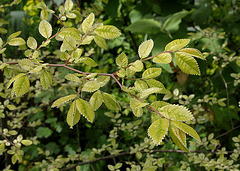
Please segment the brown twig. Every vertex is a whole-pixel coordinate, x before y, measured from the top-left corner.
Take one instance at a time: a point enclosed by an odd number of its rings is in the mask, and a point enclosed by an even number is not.
[[[4,138],[6,141],[7,139],[7,143],[8,141],[11,145],[15,146],[15,144],[8,139],[2,132],[1,134]]]

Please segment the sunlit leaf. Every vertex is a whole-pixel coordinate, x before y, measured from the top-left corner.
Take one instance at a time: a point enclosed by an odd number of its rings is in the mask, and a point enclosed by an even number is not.
[[[25,40],[19,37],[11,39],[10,39],[8,43],[9,45],[14,46],[18,46],[26,44]]]
[[[138,88],[142,91],[149,88],[148,87],[148,86],[146,82],[142,80],[139,79],[135,81],[134,86]]]
[[[92,123],[94,119],[95,115],[93,110],[89,104],[89,103],[82,99],[78,98],[76,101],[76,107],[79,112],[90,122]]]
[[[142,79],[147,79],[154,78],[160,75],[162,71],[162,69],[160,68],[148,68],[148,69],[144,71],[142,75]]]
[[[86,83],[83,85],[82,91],[91,92],[93,92],[99,89],[101,88],[99,87],[101,87],[99,83],[95,81],[90,81]]]
[[[106,43],[105,39],[104,39],[101,37],[97,35],[95,35],[94,38],[95,43],[100,47],[104,49],[108,49],[107,43]]]
[[[183,48],[185,49],[181,49],[180,52],[184,52],[190,54],[192,56],[199,58],[203,60],[206,60],[204,56],[198,49],[192,48]]]
[[[119,111],[121,108],[119,104],[115,98],[110,94],[104,92],[102,93],[103,99],[103,101],[107,108],[111,110]]]
[[[138,100],[139,99],[131,98],[130,101],[130,107],[133,109],[141,108],[146,106],[150,103],[144,103]]]
[[[143,98],[141,99],[146,98],[151,94],[156,93],[161,93],[162,88],[152,87],[154,88],[149,88],[144,90],[140,92],[140,98]]]
[[[44,90],[48,89],[48,86],[49,88],[52,84],[52,77],[50,73],[46,71],[43,71],[40,78],[41,86],[42,84],[43,89],[46,89]]]
[[[93,110],[95,111],[102,105],[103,99],[102,95],[100,91],[96,91],[91,97],[89,101],[90,104]]]
[[[138,53],[140,58],[144,58],[148,57],[151,52],[154,45],[154,43],[152,39],[145,41],[141,43],[138,49]]]
[[[51,37],[52,33],[52,28],[51,24],[47,21],[46,20],[42,20],[39,25],[39,31],[42,36],[48,39],[49,38]]]
[[[27,41],[27,43],[28,47],[32,49],[36,49],[37,47],[37,40],[36,42],[35,38],[31,37],[29,37]]]
[[[94,33],[95,33],[99,36],[106,39],[112,39],[120,36],[121,34],[120,30],[114,26],[110,25],[102,25],[104,26],[100,26],[95,29]]]
[[[67,122],[71,129],[75,124],[77,124],[79,122],[80,118],[80,114],[78,110],[77,109],[76,105],[76,101],[77,100],[73,101],[71,105],[67,114]]]
[[[186,46],[190,41],[190,39],[178,39],[174,40],[167,44],[165,48],[165,51],[174,51],[179,50]]]
[[[73,7],[74,4],[73,4],[72,0],[66,0],[64,6],[65,10],[67,11],[71,11]]]
[[[13,85],[13,89],[15,93],[16,96],[18,97],[23,95],[29,91],[30,86],[30,82],[27,76],[24,73],[24,75],[16,79]]]
[[[84,21],[83,21],[81,26],[83,31],[85,34],[89,32],[93,24],[95,19],[95,16],[92,12],[87,18],[86,17]]]
[[[54,102],[51,107],[52,107],[52,108],[63,104],[75,98],[76,98],[76,94],[73,94],[63,97],[60,98],[55,101]]]
[[[123,51],[121,54],[120,53],[116,59],[116,63],[119,67],[124,68],[128,66],[128,59],[125,53]]]
[[[171,54],[169,53],[162,53],[153,58],[153,62],[158,63],[162,63],[167,64],[171,62],[172,60]]]
[[[135,108],[137,109],[132,109],[134,116],[139,117],[141,117],[143,113],[143,108]]]
[[[21,73],[19,74],[14,77],[10,79],[7,85],[7,90],[9,88],[14,81],[20,77],[24,76],[26,74],[23,73]]]
[[[139,60],[137,60],[133,63],[132,63],[130,67],[128,68],[133,71],[138,72],[142,71],[143,67],[143,63]]]

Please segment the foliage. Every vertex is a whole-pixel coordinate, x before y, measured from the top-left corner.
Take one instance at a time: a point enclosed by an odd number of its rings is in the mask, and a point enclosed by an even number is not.
[[[30,15],[30,19],[24,18],[26,26],[34,27],[37,33],[28,34],[17,30],[0,38],[0,52],[2,58],[0,68],[5,77],[1,82],[1,128],[0,155],[5,157],[0,159],[5,165],[0,167],[6,170],[14,169],[23,170],[107,170],[155,170],[162,168],[189,170],[200,167],[209,170],[220,169],[237,170],[239,166],[239,133],[238,128],[239,121],[237,101],[239,96],[239,55],[234,45],[240,43],[226,32],[232,27],[226,27],[225,21],[239,20],[234,14],[222,19],[217,14],[218,9],[239,13],[239,8],[229,9],[229,2],[214,2],[206,1],[205,7],[197,2],[193,6],[187,1],[170,4],[162,2],[158,5],[156,1],[142,1],[138,4],[134,1],[94,1],[91,6],[67,0],[62,3],[30,1],[25,4],[24,9]],[[21,1],[15,1],[10,4],[0,6],[1,12]],[[216,19],[220,20],[217,28],[210,28]],[[12,48],[18,52],[18,57],[11,57]],[[208,22],[203,17],[210,11],[210,16]],[[220,141],[226,135],[229,141]],[[193,41],[186,37],[190,29],[190,37]],[[186,154],[186,159],[182,158],[183,153],[190,152]],[[195,48],[204,50],[203,54]],[[189,4],[184,10],[182,5]],[[81,5],[85,7],[79,13]],[[31,7],[35,13],[29,13]],[[215,139],[212,132],[218,135]],[[196,16],[202,15],[201,20]],[[221,84],[215,80],[222,80]]]

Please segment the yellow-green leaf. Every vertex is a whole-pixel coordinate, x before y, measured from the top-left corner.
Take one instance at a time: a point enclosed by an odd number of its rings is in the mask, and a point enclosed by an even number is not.
[[[163,106],[169,105],[169,103],[162,101],[154,101],[151,105],[152,107],[159,111]]]
[[[143,108],[135,108],[137,109],[132,109],[133,113],[136,117],[141,117],[143,113]]]
[[[145,41],[141,43],[138,49],[138,53],[140,58],[142,59],[148,57],[151,52],[154,45],[154,43],[152,39]]]
[[[146,98],[151,94],[156,93],[161,93],[162,88],[152,87],[153,88],[149,88],[144,90],[140,92],[140,98],[143,98],[141,99]]]
[[[121,110],[121,108],[119,104],[115,98],[110,94],[103,92],[102,97],[103,95],[103,101],[106,106],[108,109],[117,111]]]
[[[148,130],[148,134],[152,139],[156,145],[160,145],[160,144],[167,133],[169,125],[169,120],[168,120],[164,118],[161,118],[152,123]]]
[[[164,85],[159,81],[154,79],[148,79],[150,80],[146,80],[146,81],[150,88],[151,87],[156,87],[160,88],[165,89]]]
[[[82,91],[91,92],[93,92],[100,89],[100,87],[101,87],[99,83],[95,81],[90,81],[86,83],[83,85]]]
[[[9,88],[14,81],[20,77],[21,77],[26,74],[22,73],[21,73],[19,74],[14,77],[10,79],[7,85],[7,90]]]
[[[73,7],[74,4],[73,4],[72,0],[66,0],[64,6],[65,10],[67,11],[71,11]]]
[[[32,61],[28,59],[23,59],[18,62],[19,66],[25,70],[28,70],[26,71],[33,69],[34,65]]]
[[[106,39],[104,39],[101,37],[97,35],[95,35],[94,38],[95,43],[100,47],[104,49],[108,49],[107,44],[105,40]]]
[[[120,30],[114,26],[110,25],[103,25],[105,26],[100,26],[95,29],[94,33],[95,33],[99,36],[106,39],[112,39],[120,36],[121,34]]]
[[[185,73],[190,74],[196,75],[200,75],[200,72],[197,62],[192,56],[187,53],[183,52],[176,52],[175,55],[175,59],[179,68]]]
[[[160,75],[162,71],[162,69],[160,68],[148,68],[148,69],[144,71],[142,75],[142,79],[147,79],[154,78]]]
[[[89,36],[85,37],[81,43],[81,45],[86,45],[91,43],[94,38],[94,36]]]
[[[65,38],[64,39],[64,40],[60,48],[61,53],[62,52],[67,51],[65,50],[71,51],[75,49],[77,43],[75,39],[71,37],[67,37]]]
[[[182,150],[186,152],[190,152],[189,151],[186,146],[184,142],[182,140],[179,134],[179,129],[174,127],[170,125],[169,131],[170,133],[170,135],[174,143]]]
[[[148,87],[148,86],[146,82],[142,80],[139,80],[139,79],[135,81],[134,86],[138,88],[142,91],[149,88]]]
[[[76,101],[76,105],[77,109],[88,121],[92,123],[94,119],[95,115],[94,111],[89,104],[89,103],[82,99],[79,99],[79,97]]]
[[[98,76],[96,80],[95,80],[100,86],[101,87],[105,86],[109,81],[110,80],[110,76],[99,76],[99,78]]]
[[[133,109],[141,108],[146,106],[150,103],[144,103],[134,98],[131,98],[130,101],[130,107]]]
[[[95,16],[92,12],[87,18],[86,17],[84,21],[83,21],[81,26],[83,31],[85,34],[89,32],[93,24],[95,19]]]
[[[21,31],[17,31],[19,32],[12,33],[8,38],[8,40],[15,38],[21,34]]]
[[[96,91],[91,97],[89,101],[90,104],[93,110],[95,111],[102,105],[103,99],[102,95],[100,91]]]
[[[190,41],[190,39],[178,39],[174,40],[167,44],[165,48],[165,51],[174,51],[179,50],[186,46]]]
[[[22,140],[21,143],[26,146],[28,146],[32,144],[32,141],[30,140]]]
[[[67,122],[71,129],[75,124],[77,124],[79,122],[80,118],[80,113],[77,109],[76,105],[76,101],[77,100],[73,101],[71,105],[67,114]]]
[[[37,40],[36,42],[35,38],[31,37],[29,37],[27,41],[27,44],[29,48],[33,49],[33,50],[37,48]]]
[[[50,73],[46,71],[43,71],[40,78],[41,86],[42,84],[43,89],[46,89],[44,90],[48,89],[48,86],[49,88],[52,84],[52,77]]]
[[[42,20],[39,25],[39,31],[41,35],[45,38],[47,38],[47,39],[51,37],[52,33],[52,28],[51,24],[47,21],[46,20]]]
[[[195,130],[191,127],[186,124],[179,121],[171,121],[171,124],[178,128],[189,135],[195,139],[199,141],[201,141],[199,136]]]
[[[29,91],[30,86],[30,82],[27,76],[24,73],[24,75],[16,79],[13,85],[13,89],[15,93],[16,96],[18,97],[23,95]]]
[[[61,29],[61,31],[58,35],[60,38],[65,39],[67,37],[71,37],[78,41],[82,41],[80,40],[82,39],[80,35],[80,32],[77,28],[71,27],[67,28],[65,28]]]
[[[81,57],[81,58],[75,61],[75,63],[83,63],[91,67],[96,67],[98,64],[92,59],[88,57]]]
[[[123,51],[121,54],[120,53],[116,59],[116,63],[119,67],[124,68],[128,66],[128,59],[125,53]]]
[[[171,54],[169,53],[162,53],[153,58],[153,62],[158,63],[162,63],[167,64],[171,62],[172,60]]]
[[[81,81],[79,77],[78,77],[74,74],[69,74],[64,77],[64,78],[70,81],[79,82],[80,84]]]
[[[137,59],[134,63],[133,62],[129,68],[129,69],[133,71],[138,72],[142,71],[143,67],[143,65],[142,61],[138,60]]]
[[[199,58],[203,60],[206,60],[204,56],[198,49],[192,48],[183,48],[185,49],[181,49],[180,52],[184,52],[190,54],[192,56]]]
[[[76,98],[76,94],[73,94],[63,97],[60,98],[55,101],[54,102],[51,107],[52,107],[52,108],[63,104],[75,98]]]
[[[26,44],[25,40],[19,37],[11,39],[10,39],[8,43],[9,45],[14,46],[18,46]]]

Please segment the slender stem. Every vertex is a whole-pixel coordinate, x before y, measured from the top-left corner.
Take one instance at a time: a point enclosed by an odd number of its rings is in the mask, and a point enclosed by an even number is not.
[[[143,62],[147,60],[151,59],[161,54],[166,53],[172,53],[174,51],[165,51],[163,52],[162,52],[156,55],[146,58],[142,59],[141,61]]]
[[[228,134],[236,129],[240,128],[240,125],[236,127],[231,129],[224,133],[216,137],[215,139],[219,139],[219,138]]]
[[[60,22],[63,26],[65,29],[66,27],[62,21],[57,15],[53,13],[53,14]]]
[[[4,138],[5,139],[12,145],[15,146],[14,142],[13,144],[3,133],[1,134]]]

